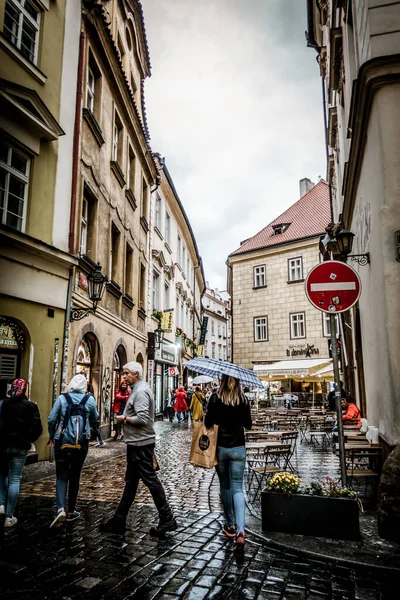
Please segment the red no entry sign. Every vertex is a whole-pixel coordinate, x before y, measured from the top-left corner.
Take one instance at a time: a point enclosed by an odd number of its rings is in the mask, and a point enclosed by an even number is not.
[[[361,283],[358,275],[356,271],[344,263],[337,261],[326,261],[314,267],[308,274],[305,283],[305,289],[307,297],[311,304],[321,311],[329,313],[335,313],[344,312],[350,309],[357,301],[361,292]]]

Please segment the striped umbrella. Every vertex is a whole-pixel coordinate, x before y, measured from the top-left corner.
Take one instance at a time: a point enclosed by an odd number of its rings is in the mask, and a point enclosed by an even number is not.
[[[216,377],[221,378],[221,375],[227,375],[239,379],[242,385],[248,386],[252,386],[264,389],[264,386],[261,380],[257,377],[253,371],[236,365],[232,363],[208,358],[198,357],[185,363],[184,367],[198,373],[212,377]]]

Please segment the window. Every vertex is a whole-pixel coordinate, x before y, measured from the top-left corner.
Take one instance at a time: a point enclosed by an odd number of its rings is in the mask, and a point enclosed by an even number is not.
[[[190,273],[190,260],[188,255],[187,259],[186,270],[186,275],[188,279],[188,283],[189,283]]]
[[[322,313],[323,327],[323,336],[326,337],[331,337],[330,315],[330,314],[325,313]],[[339,328],[338,315],[336,315],[336,331],[339,331]]]
[[[294,281],[298,281],[303,279],[302,264],[302,259],[303,258],[299,257],[298,258],[290,259],[288,261],[288,279],[290,282]]]
[[[133,192],[134,192],[135,186],[135,155],[130,145],[128,147],[128,151],[127,174],[127,179],[128,189],[129,189]]]
[[[169,246],[170,244],[171,224],[171,218],[167,211],[165,214],[165,241]]]
[[[30,0],[7,0],[5,5],[4,24],[3,34],[13,45],[17,47],[26,59],[33,63],[37,62],[38,45],[40,21],[40,13],[35,6]]]
[[[157,194],[155,204],[155,226],[161,233],[161,199]]]
[[[258,266],[254,267],[253,271],[254,279],[254,286],[255,288],[260,287],[264,287],[266,284],[266,270],[265,265],[260,265],[262,266]]]
[[[182,244],[181,238],[179,234],[178,233],[177,240],[177,260],[178,264],[181,264],[181,260]]]
[[[221,337],[222,333],[221,332],[221,325],[222,324],[218,323],[218,337]]]
[[[262,317],[258,317],[254,318],[254,342],[264,341],[268,341],[268,319],[266,315]]]
[[[180,308],[180,321],[182,329],[185,331],[184,314],[184,305],[183,301],[181,301]]]
[[[294,313],[290,315],[290,333],[291,339],[306,338],[305,331],[305,313]]]
[[[125,293],[132,297],[133,283],[133,251],[129,244],[126,244],[125,272]]]
[[[160,306],[160,276],[158,272],[157,271],[153,271],[152,290],[152,305],[153,311],[159,311],[161,307]]]
[[[143,309],[144,311],[145,305],[146,283],[146,268],[140,261],[140,270],[139,291],[139,308]]]
[[[164,287],[164,310],[171,308],[170,305],[170,286],[168,282],[166,281],[165,280]]]
[[[95,87],[95,77],[93,72],[91,68],[89,66],[88,71],[87,82],[86,105],[89,110],[94,114]]]
[[[111,237],[110,258],[109,271],[111,280],[118,283],[119,275],[119,259],[120,237],[120,233],[116,226],[112,223],[111,232]]]
[[[182,255],[182,263],[181,261],[182,270],[184,271],[186,264],[186,250],[185,246],[183,246]]]
[[[211,347],[212,345],[212,358],[216,359],[215,358],[215,352],[216,346],[215,342],[212,342]]]
[[[96,236],[95,232],[96,224],[96,212],[97,204],[95,199],[90,194],[87,188],[85,188],[82,204],[81,229],[80,246],[80,254],[89,256],[93,261],[95,257]]]
[[[215,335],[215,325],[214,320],[211,320],[211,334],[214,335]]]
[[[222,346],[220,345],[218,345],[218,359],[221,360],[222,360]]]
[[[142,217],[144,217],[147,222],[148,214],[148,186],[146,181],[143,177],[142,180]]]
[[[112,160],[120,165],[124,164],[122,160],[123,156],[123,126],[118,114],[115,112],[114,116],[113,139],[113,143]]]
[[[178,295],[176,298],[175,315],[175,327],[179,327],[180,325],[180,319],[179,317],[180,303]]]
[[[24,231],[25,227],[27,197],[28,193],[30,164],[29,158],[18,151],[5,141],[0,141],[0,217],[1,223],[19,231]]]

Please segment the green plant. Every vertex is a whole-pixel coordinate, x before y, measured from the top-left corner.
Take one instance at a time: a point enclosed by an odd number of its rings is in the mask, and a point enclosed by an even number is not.
[[[152,316],[161,323],[162,318],[163,314],[161,311],[153,311]]]
[[[266,480],[266,490],[273,491],[283,493],[289,495],[294,494],[298,491],[300,484],[300,479],[297,475],[285,472],[277,473],[271,478]]]

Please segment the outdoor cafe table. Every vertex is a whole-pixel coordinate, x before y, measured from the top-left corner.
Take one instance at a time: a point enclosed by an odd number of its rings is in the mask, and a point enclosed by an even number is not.
[[[282,446],[283,447],[288,445],[280,442],[268,441],[264,441],[266,442],[250,442],[245,445],[246,449],[261,449],[269,447],[278,447]]]
[[[345,446],[345,450],[349,450],[353,449],[358,450],[379,449],[383,449],[382,448],[381,444],[371,444],[367,441],[364,443],[345,443],[344,448]],[[339,449],[339,444],[336,444],[336,449]]]
[[[245,434],[246,439],[247,439],[256,438],[264,438],[266,439],[271,438],[275,438],[279,437],[284,434],[291,433],[296,433],[296,430],[275,431],[256,431],[252,430],[250,431],[246,431]]]

